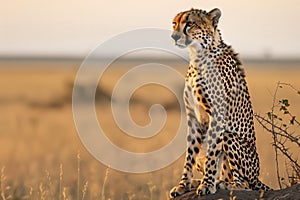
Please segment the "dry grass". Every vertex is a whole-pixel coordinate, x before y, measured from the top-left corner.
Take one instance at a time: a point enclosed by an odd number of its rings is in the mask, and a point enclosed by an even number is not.
[[[106,170],[106,171],[103,183],[101,193],[101,200],[105,200],[105,189],[106,183],[108,179],[109,173],[109,168],[110,170],[109,166]]]
[[[68,92],[68,84],[73,81],[79,63],[47,63],[39,62],[29,63],[0,62],[0,108],[1,112],[0,119],[0,143],[1,149],[0,156],[1,180],[0,178],[1,199],[58,199],[62,200],[87,199],[165,199],[169,189],[176,184],[180,176],[183,161],[183,157],[170,166],[156,172],[144,174],[129,174],[113,170],[103,165],[92,157],[81,144],[76,132],[72,116],[71,104],[61,104],[62,100]],[[267,68],[263,65],[248,66],[246,71],[250,90],[255,111],[261,113],[267,112],[271,106],[272,92],[277,81],[289,82],[300,88],[299,72],[298,68],[280,69]],[[105,118],[99,114],[98,118],[106,132],[111,133],[107,136],[120,147],[130,151],[147,152],[164,146],[174,135],[177,129],[173,124],[178,124],[180,114],[175,110],[170,110],[166,124],[158,135],[148,140],[133,139],[125,135],[115,126],[110,109],[105,102],[97,106],[97,110],[106,113]],[[274,188],[278,187],[275,174],[274,159],[271,143],[271,138],[257,124],[257,144],[261,162],[261,176],[263,181]],[[164,103],[172,101],[174,97],[169,93],[165,94],[165,90],[160,88],[146,88],[136,91],[135,96],[156,102],[160,100]],[[107,91],[111,91],[113,84],[128,69],[124,68],[115,68],[106,72],[103,82]],[[130,110],[134,120],[141,125],[149,123],[148,112],[147,108],[140,104],[132,106]],[[295,96],[290,96],[290,100],[294,106],[294,114],[300,117],[299,99]],[[177,68],[182,74],[187,69],[185,68]],[[157,99],[151,99],[154,89]],[[60,102],[53,106],[52,102]],[[175,68],[181,64],[174,64]],[[280,164],[284,165],[284,160]]]

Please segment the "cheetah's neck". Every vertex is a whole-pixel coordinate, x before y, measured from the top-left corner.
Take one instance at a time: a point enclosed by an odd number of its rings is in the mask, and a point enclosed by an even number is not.
[[[189,53],[190,63],[189,63],[195,70],[199,70],[205,66],[206,66],[205,63],[212,62],[212,57],[209,56],[209,51],[206,49],[201,48],[200,44],[198,45],[194,45],[189,47]]]
[[[190,65],[193,65],[191,66],[196,67],[197,65],[197,61],[196,63],[197,59],[199,53],[199,55],[201,54],[203,50],[200,44],[197,43],[193,44],[193,45],[189,47],[189,53],[190,61]]]
[[[197,67],[201,66],[201,63],[211,61],[212,59],[213,58],[209,57],[209,53],[213,50],[211,49],[216,49],[220,50],[219,46],[223,45],[227,46],[226,45],[223,41],[219,30],[218,29],[215,33],[214,38],[210,45],[205,48],[204,47],[204,46],[199,43],[196,43],[196,41],[193,45],[189,46],[189,51],[190,65],[194,67],[195,68],[199,68]]]

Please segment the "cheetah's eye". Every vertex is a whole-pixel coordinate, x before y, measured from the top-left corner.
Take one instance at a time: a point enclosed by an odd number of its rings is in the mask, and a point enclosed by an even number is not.
[[[194,22],[189,21],[185,24],[189,27],[190,27],[194,25]]]

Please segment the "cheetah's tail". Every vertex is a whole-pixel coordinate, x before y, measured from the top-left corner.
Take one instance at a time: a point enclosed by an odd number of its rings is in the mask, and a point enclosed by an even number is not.
[[[273,190],[271,188],[263,183],[259,180],[257,180],[255,184],[254,184],[252,189],[255,190],[265,190],[263,191]]]

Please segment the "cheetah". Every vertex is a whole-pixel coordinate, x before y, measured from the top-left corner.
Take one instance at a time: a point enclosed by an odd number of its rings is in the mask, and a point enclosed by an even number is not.
[[[254,130],[253,112],[244,72],[241,62],[232,47],[224,43],[221,36],[220,31],[217,27],[221,12],[217,7],[209,12],[198,9],[193,9],[179,13],[174,19],[172,37],[176,46],[189,49],[190,57],[190,64],[185,79],[185,85],[183,94],[187,117],[188,132],[187,139],[187,146],[185,162],[181,179],[178,186],[174,187],[170,192],[170,197],[173,198],[194,189],[198,195],[214,194],[217,189],[229,189],[270,190],[270,188],[259,180],[259,160],[256,148],[256,138]],[[192,179],[194,168],[202,174],[202,180]]]

